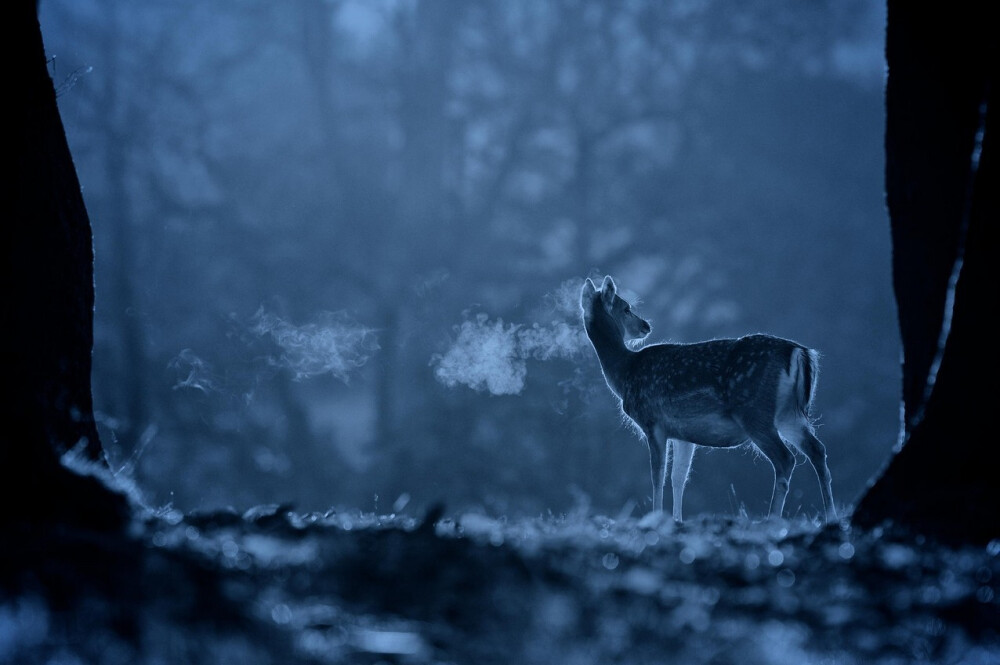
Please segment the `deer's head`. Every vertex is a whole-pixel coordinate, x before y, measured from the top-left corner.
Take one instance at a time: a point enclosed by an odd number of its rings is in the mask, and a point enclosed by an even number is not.
[[[581,292],[581,306],[585,325],[589,331],[599,320],[602,324],[612,326],[623,340],[642,340],[651,332],[651,325],[632,311],[631,304],[617,294],[617,287],[609,274],[604,279],[599,289],[590,278],[586,280]]]

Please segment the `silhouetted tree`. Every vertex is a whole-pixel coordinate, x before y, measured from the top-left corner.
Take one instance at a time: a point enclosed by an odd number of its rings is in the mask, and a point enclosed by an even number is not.
[[[963,2],[942,13],[919,3],[889,0],[886,50],[888,69],[886,96],[886,189],[893,241],[893,276],[903,348],[903,398],[904,416],[902,448],[858,504],[853,521],[868,527],[890,520],[920,532],[954,541],[985,542],[1000,535],[1000,488],[995,469],[986,459],[992,445],[994,356],[992,350],[997,302],[996,235],[986,229],[997,224],[998,183],[988,111],[996,108],[996,30],[983,5]]]
[[[14,79],[7,99],[8,119],[5,123],[8,166],[5,173],[14,174],[6,204],[7,250],[5,285],[8,314],[4,324],[3,358],[7,374],[6,416],[0,442],[0,515],[3,519],[66,520],[90,525],[115,526],[128,515],[124,498],[106,488],[95,476],[77,474],[61,465],[58,455],[75,448],[83,458],[96,464],[104,460],[94,421],[90,382],[94,298],[92,241],[89,221],[56,103],[55,90],[48,72],[35,2],[21,0],[7,10],[8,43],[22,45],[12,51]]]

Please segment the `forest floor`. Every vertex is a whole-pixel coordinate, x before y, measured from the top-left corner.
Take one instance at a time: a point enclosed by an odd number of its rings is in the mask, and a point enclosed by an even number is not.
[[[860,533],[843,524],[713,517],[676,525],[669,519],[613,518],[584,514],[507,521],[473,513],[450,517],[434,510],[423,519],[355,512],[298,514],[283,506],[263,506],[241,514],[229,511],[185,515],[168,509],[150,515],[127,537],[27,526],[10,534],[0,553],[0,662],[71,664],[374,663],[579,664],[636,663],[720,664],[1000,663],[1000,541],[983,548],[953,548],[882,532]]]

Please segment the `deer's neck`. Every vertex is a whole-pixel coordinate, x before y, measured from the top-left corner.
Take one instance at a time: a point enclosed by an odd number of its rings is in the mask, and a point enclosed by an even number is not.
[[[587,333],[598,356],[606,380],[610,388],[617,396],[621,398],[625,371],[634,352],[627,347],[616,326],[602,317],[597,315],[587,325]]]

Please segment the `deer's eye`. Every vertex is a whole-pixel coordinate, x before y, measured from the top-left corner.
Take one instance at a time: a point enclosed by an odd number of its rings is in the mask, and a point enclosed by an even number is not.
[[[624,308],[625,313],[627,314],[631,313],[631,310],[630,305],[626,304]]]

